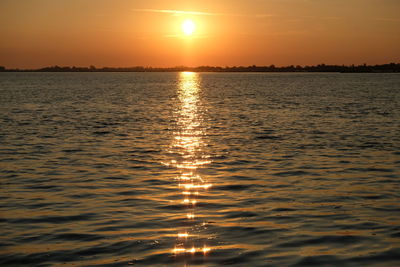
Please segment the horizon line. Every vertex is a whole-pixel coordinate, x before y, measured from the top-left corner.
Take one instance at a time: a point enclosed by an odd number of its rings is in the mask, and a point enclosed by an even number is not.
[[[128,67],[105,67],[97,68],[91,64],[89,67],[61,66],[57,65],[34,69],[7,69],[3,66],[0,66],[0,72],[83,72],[162,72],[210,72],[219,73],[223,72],[238,73],[250,72],[269,73],[286,73],[290,72],[295,73],[329,73],[400,73],[400,63],[392,63],[371,65],[364,64],[360,65],[326,65],[328,64],[308,65],[302,66],[300,65],[278,66],[273,65],[265,66],[249,65],[251,66],[235,66],[231,67],[211,66],[185,67],[187,66],[163,67],[146,67],[142,66]]]
[[[49,65],[41,67],[30,67],[32,68],[22,67],[9,68],[4,65],[0,65],[0,69],[13,70],[37,70],[47,68],[84,68],[105,69],[103,68],[118,69],[140,68],[149,69],[167,69],[186,68],[190,69],[203,68],[221,68],[225,69],[232,68],[270,67],[278,68],[295,67],[300,67],[304,68],[306,67],[329,66],[346,67],[361,66],[365,66],[369,67],[376,66],[391,65],[395,64],[396,65],[400,64],[400,60],[399,62],[392,61],[392,62],[377,64],[370,64],[366,63],[358,64],[350,63],[352,64],[331,64],[327,63],[309,64],[298,64],[278,65],[274,64],[262,65],[250,64],[252,65],[224,65],[226,66],[218,65],[204,65],[190,66],[180,65],[164,67],[156,66],[135,65],[127,66],[120,66],[116,67],[108,66],[104,66],[98,67],[92,64],[82,66],[74,65],[59,65],[57,64],[53,65]]]

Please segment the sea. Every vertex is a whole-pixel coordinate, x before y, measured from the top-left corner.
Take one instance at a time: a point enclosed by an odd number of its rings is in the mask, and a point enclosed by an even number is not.
[[[400,266],[400,74],[302,73],[0,73],[0,266]]]

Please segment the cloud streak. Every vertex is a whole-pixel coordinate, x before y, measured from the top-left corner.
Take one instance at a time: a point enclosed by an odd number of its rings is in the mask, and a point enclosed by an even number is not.
[[[194,11],[186,11],[178,10],[160,9],[133,9],[134,12],[140,12],[157,13],[161,13],[177,15],[193,15],[208,16],[212,16],[221,15],[218,13],[198,12]]]
[[[374,18],[374,20],[380,21],[391,22],[400,22],[400,18]]]
[[[216,13],[208,12],[188,11],[179,10],[165,9],[133,9],[134,12],[141,12],[156,13],[160,13],[176,15],[184,15],[205,16],[224,16],[245,17],[250,17],[263,18],[275,16],[271,14],[244,14],[224,13]]]

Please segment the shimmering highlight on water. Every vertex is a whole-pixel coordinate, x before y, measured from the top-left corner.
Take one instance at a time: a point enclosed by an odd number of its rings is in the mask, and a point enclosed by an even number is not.
[[[192,72],[184,72],[180,74],[178,97],[181,103],[176,112],[178,129],[175,133],[175,137],[173,142],[168,150],[172,155],[179,155],[178,160],[173,156],[167,165],[175,167],[179,172],[178,179],[178,188],[184,196],[183,203],[191,213],[185,215],[189,221],[178,234],[178,239],[173,250],[173,254],[202,252],[206,254],[212,249],[207,246],[207,236],[200,231],[197,235],[190,234],[196,227],[200,223],[195,219],[196,207],[198,200],[203,196],[198,190],[207,190],[213,185],[207,182],[197,173],[197,169],[202,168],[206,165],[212,162],[209,160],[203,160],[211,157],[204,151],[203,147],[207,145],[201,137],[207,135],[204,124],[203,126],[204,115],[199,103],[200,86],[200,75]],[[204,248],[198,248],[202,244]],[[182,217],[186,212],[184,210]]]

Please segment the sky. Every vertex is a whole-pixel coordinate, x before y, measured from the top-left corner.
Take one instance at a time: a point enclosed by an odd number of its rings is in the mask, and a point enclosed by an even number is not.
[[[0,0],[0,65],[9,68],[36,68],[55,65],[64,66],[128,67],[134,66],[170,67],[183,65],[192,67],[204,65],[215,66],[282,65],[349,64],[381,64],[400,61],[400,0],[204,0],[198,1],[188,0]],[[190,35],[185,35],[182,29],[182,23],[186,20],[191,20],[195,25],[195,31]]]

